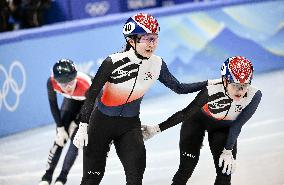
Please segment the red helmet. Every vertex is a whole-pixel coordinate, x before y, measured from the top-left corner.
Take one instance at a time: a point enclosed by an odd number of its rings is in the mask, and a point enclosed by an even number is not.
[[[230,83],[251,83],[251,81],[253,77],[253,65],[249,60],[244,57],[240,56],[235,56],[227,59],[223,64],[221,70],[221,75],[225,77]]]
[[[151,15],[146,13],[138,13],[131,17],[127,20],[123,27],[123,33],[125,37],[127,37],[131,35],[143,34],[152,33],[158,33],[160,28],[159,27],[158,21]]]

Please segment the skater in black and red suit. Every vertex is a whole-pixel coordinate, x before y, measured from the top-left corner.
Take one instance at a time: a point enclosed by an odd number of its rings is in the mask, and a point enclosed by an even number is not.
[[[74,62],[68,59],[62,59],[54,64],[53,69],[53,74],[48,78],[47,83],[48,98],[50,106],[51,111],[56,124],[56,135],[54,143],[49,153],[47,167],[46,171],[39,185],[50,185],[52,179],[53,173],[59,160],[63,148],[66,142],[69,138],[73,141],[74,136],[78,127],[77,123],[78,115],[85,99],[86,99],[85,94],[89,88],[91,84],[91,77],[88,75],[77,71]],[[78,150],[76,146],[71,142],[64,160],[62,169],[60,173],[55,182],[55,185],[64,185],[67,180],[67,176],[78,154]],[[60,109],[58,106],[57,98],[57,94],[61,94],[64,98]]]
[[[140,111],[140,105],[144,95],[157,79],[167,87],[179,94],[185,94],[198,91],[207,86],[208,81],[193,83],[180,83],[169,71],[166,64],[162,58],[154,54],[158,44],[159,36],[158,38],[159,26],[158,21],[151,15],[144,13],[138,13],[128,19],[124,25],[123,32],[127,43],[125,51],[109,55],[102,63],[95,76],[92,84],[87,94],[87,98],[82,108],[79,128],[73,142],[79,149],[84,147],[83,156],[83,177],[80,185],[98,185],[101,181],[104,175],[107,155],[112,140],[117,153],[123,165],[126,177],[126,185],[141,185],[146,164],[146,152],[141,132]],[[94,103],[98,97],[98,103],[96,108],[94,108]]]
[[[222,79],[215,83],[204,88],[187,107],[182,110],[175,113],[165,121],[158,125],[152,126],[142,125],[144,141],[156,134],[182,122],[180,133],[180,140],[179,144],[180,150],[180,161],[179,168],[173,178],[172,185],[185,185],[192,174],[198,162],[205,131],[207,130],[210,149],[213,156],[216,172],[215,185],[231,185],[231,175],[235,169],[235,163],[237,151],[237,139],[241,131],[242,127],[254,114],[261,100],[262,94],[259,89],[251,85],[251,81],[253,76],[253,65],[249,60],[241,56],[229,57],[223,64],[221,69]]]

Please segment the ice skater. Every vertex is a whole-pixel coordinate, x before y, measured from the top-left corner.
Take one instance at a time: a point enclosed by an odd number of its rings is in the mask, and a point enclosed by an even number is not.
[[[49,185],[52,181],[52,176],[61,155],[63,147],[69,138],[73,139],[77,129],[78,129],[78,125],[76,119],[79,113],[85,99],[85,93],[89,88],[91,84],[91,77],[88,75],[81,72],[77,72],[77,70],[73,61],[66,59],[62,59],[54,64],[53,69],[53,74],[48,78],[47,83],[48,98],[50,106],[51,111],[54,119],[56,123],[56,135],[54,143],[52,147],[49,152],[46,172],[42,177],[42,179],[39,185]],[[55,182],[55,185],[64,185],[67,180],[67,176],[78,154],[78,149],[70,141],[70,145],[66,154],[61,171]],[[59,110],[57,99],[57,94],[60,94],[64,96],[63,102]]]
[[[194,92],[200,90],[205,87],[208,83],[207,81],[195,83],[180,83],[169,71],[166,64],[160,56],[153,55],[158,45],[158,39],[159,25],[157,20],[151,15],[143,13],[138,13],[127,20],[123,28],[123,33],[126,40],[126,46],[125,51],[110,55],[103,61],[94,78],[91,86],[87,94],[87,98],[82,108],[79,128],[73,142],[79,149],[84,147],[83,154],[83,175],[81,185],[98,185],[104,176],[107,154],[110,149],[110,144],[112,140],[117,154],[120,159],[125,171],[127,185],[141,185],[146,164],[146,153],[141,131],[141,124],[139,116],[140,110],[140,105],[144,95],[157,79],[166,86],[177,93],[184,94]],[[98,96],[98,106],[94,109],[94,102]]]
[[[180,133],[180,140],[179,144],[180,152],[180,162],[178,170],[172,180],[172,185],[185,185],[192,174],[198,162],[205,131],[207,130],[210,149],[213,156],[216,172],[216,177],[214,185],[231,185],[231,175],[234,171],[236,166],[237,143],[237,139],[241,131],[242,127],[252,116],[255,112],[261,100],[262,94],[259,89],[251,85],[251,81],[253,76],[253,65],[249,60],[241,56],[235,56],[227,59],[223,64],[221,70],[222,78],[218,83],[208,86],[198,93],[194,100],[184,109],[175,113],[165,121],[158,125],[152,126],[142,125],[144,141],[156,134],[182,122]]]

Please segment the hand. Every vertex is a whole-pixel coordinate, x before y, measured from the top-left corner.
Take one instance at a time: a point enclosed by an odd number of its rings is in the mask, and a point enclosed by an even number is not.
[[[70,125],[68,129],[68,133],[70,138],[71,138],[75,130],[78,126],[73,120],[70,124]]]
[[[88,132],[87,134],[88,125],[89,124],[85,123],[80,122],[78,131],[77,132],[74,138],[73,143],[78,149],[82,149],[85,145],[86,147],[88,143]]]
[[[159,129],[159,125],[151,126],[145,125],[141,125],[142,134],[143,136],[143,140],[145,141],[151,138],[155,135],[161,132],[160,127]]]
[[[223,164],[223,168],[222,173],[224,174],[226,173],[228,175],[233,174],[235,170],[236,166],[236,164],[235,159],[234,159],[232,154],[232,150],[226,150],[224,147],[222,154],[220,155],[219,162],[219,167],[222,167],[222,163]]]
[[[57,127],[57,134],[55,139],[55,143],[60,146],[63,147],[65,143],[69,137],[68,138],[68,133],[66,132],[64,127],[63,126],[61,127]]]

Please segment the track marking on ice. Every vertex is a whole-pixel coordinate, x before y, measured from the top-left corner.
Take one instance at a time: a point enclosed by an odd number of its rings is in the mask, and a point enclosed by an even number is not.
[[[253,141],[266,139],[274,137],[284,136],[284,132],[278,132],[276,133],[270,134],[259,136],[248,138],[244,139],[240,139],[239,142],[251,142]]]
[[[42,175],[42,172],[38,171],[34,172],[36,171],[29,172],[25,171],[25,172],[12,175],[5,175],[1,176],[3,175],[0,176],[0,180],[6,180],[13,179],[17,179],[21,180],[23,177],[27,178],[38,177]]]
[[[0,153],[1,157],[1,161],[4,160],[13,160],[18,159],[20,158],[16,155],[7,154],[1,153]]]
[[[277,119],[272,119],[260,121],[254,121],[253,123],[245,125],[246,128],[252,128],[260,126],[264,126],[266,125],[273,124],[277,123],[284,122],[284,118],[275,118]]]

